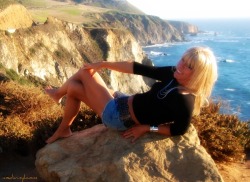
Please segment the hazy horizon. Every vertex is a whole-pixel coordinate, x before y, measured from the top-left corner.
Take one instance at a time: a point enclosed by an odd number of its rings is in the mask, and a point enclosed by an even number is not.
[[[187,1],[179,0],[171,1],[173,0],[143,0],[143,4],[140,0],[127,0],[128,2],[136,7],[145,13],[149,15],[153,15],[158,16],[163,19],[172,20],[194,19],[197,18],[205,19],[214,18],[214,19],[219,18],[250,18],[250,13],[249,8],[248,1],[242,0],[212,0],[203,2],[199,0],[191,0]]]

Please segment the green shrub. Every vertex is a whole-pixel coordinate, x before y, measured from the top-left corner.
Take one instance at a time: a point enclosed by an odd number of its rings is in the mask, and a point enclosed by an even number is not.
[[[8,78],[9,78],[13,81],[15,81],[22,85],[28,85],[32,84],[27,78],[20,76],[12,69],[5,69],[6,74]]]

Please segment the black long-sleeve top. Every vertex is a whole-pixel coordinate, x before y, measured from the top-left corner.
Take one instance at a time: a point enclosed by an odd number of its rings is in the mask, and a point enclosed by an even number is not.
[[[157,126],[161,124],[170,123],[170,131],[172,136],[177,135],[181,135],[185,133],[190,123],[194,106],[195,97],[191,94],[183,94],[179,93],[178,85],[180,86],[177,81],[174,77],[174,72],[176,68],[171,66],[160,67],[148,66],[140,64],[141,63],[134,62],[134,74],[136,74],[152,78],[158,81],[152,86],[150,90],[144,93],[136,94],[133,100],[133,105],[134,113],[136,117],[141,124],[148,124],[152,126]],[[169,91],[168,95],[165,93]]]

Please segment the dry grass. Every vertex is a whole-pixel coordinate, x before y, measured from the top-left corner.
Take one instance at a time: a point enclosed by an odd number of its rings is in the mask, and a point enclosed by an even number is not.
[[[21,151],[22,153],[27,152],[31,150],[37,150],[45,145],[45,141],[48,137],[52,135],[58,126],[62,118],[63,110],[62,106],[55,103],[44,93],[42,88],[30,85],[20,85],[15,82],[11,81],[7,82],[1,83],[0,88],[0,146],[4,151],[15,150]],[[98,117],[90,110],[83,105],[80,113],[73,125],[72,128],[73,131],[80,130],[92,126],[100,121]]]
[[[197,129],[201,143],[207,150],[209,154],[210,153],[214,160],[219,161],[242,161],[245,157],[245,151],[250,149],[250,121],[246,122],[241,122],[236,115],[229,115],[219,114],[219,112],[221,105],[220,103],[211,103],[209,107],[203,109],[201,115],[193,118],[193,123]]]
[[[1,114],[0,119],[0,146],[4,149],[9,150],[15,149],[19,142],[23,142],[26,141],[28,146],[28,143],[32,142],[34,132],[41,121],[42,122],[47,121],[47,123],[53,123],[62,113],[62,108],[52,103],[50,99],[37,87],[29,85],[20,85],[14,82],[10,81],[10,82],[1,83],[0,88],[0,93],[1,101],[0,110]]]
[[[0,147],[5,151],[16,150],[24,154],[31,151],[36,152],[37,150],[45,145],[45,140],[53,134],[61,121],[63,112],[63,107],[53,102],[43,91],[42,87],[29,84],[21,85],[13,81],[6,81],[1,83],[0,88]],[[225,115],[219,114],[220,104],[212,103],[208,108],[204,108],[200,116],[198,117],[194,117],[192,122],[196,127],[202,144],[216,161],[238,161],[244,158],[245,150],[250,150],[250,135],[249,122],[242,122],[234,115]],[[100,119],[93,111],[82,105],[81,110],[74,122],[72,126],[72,131],[77,131],[88,128],[98,123],[101,123]],[[16,79],[17,80],[24,80],[22,79]]]
[[[35,0],[21,0],[23,5],[28,9],[32,16],[34,21],[37,22],[44,23],[46,20],[48,16],[52,16],[64,21],[66,21],[78,24],[89,22],[98,21],[94,14],[103,13],[109,11],[109,9],[102,8],[98,7],[88,6],[83,5],[57,1],[45,0],[39,0],[35,2],[33,1]]]

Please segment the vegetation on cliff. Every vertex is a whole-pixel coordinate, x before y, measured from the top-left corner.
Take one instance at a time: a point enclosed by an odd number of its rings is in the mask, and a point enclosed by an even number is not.
[[[21,77],[9,70],[2,67],[1,68],[0,104],[0,146],[3,151],[17,151],[22,154],[27,154],[31,152],[35,152],[45,145],[45,141],[55,131],[62,119],[63,106],[55,103],[44,93],[42,87],[44,84],[32,84],[32,81]],[[219,161],[238,161],[244,159],[245,150],[250,150],[250,133],[249,122],[242,122],[234,115],[224,115],[219,113],[220,103],[213,103],[208,107],[203,109],[201,115],[193,118],[192,122],[197,129],[201,143],[211,155],[214,160]],[[100,118],[91,110],[83,104],[82,105],[81,110],[72,126],[72,131],[79,131],[93,126],[101,122]]]

